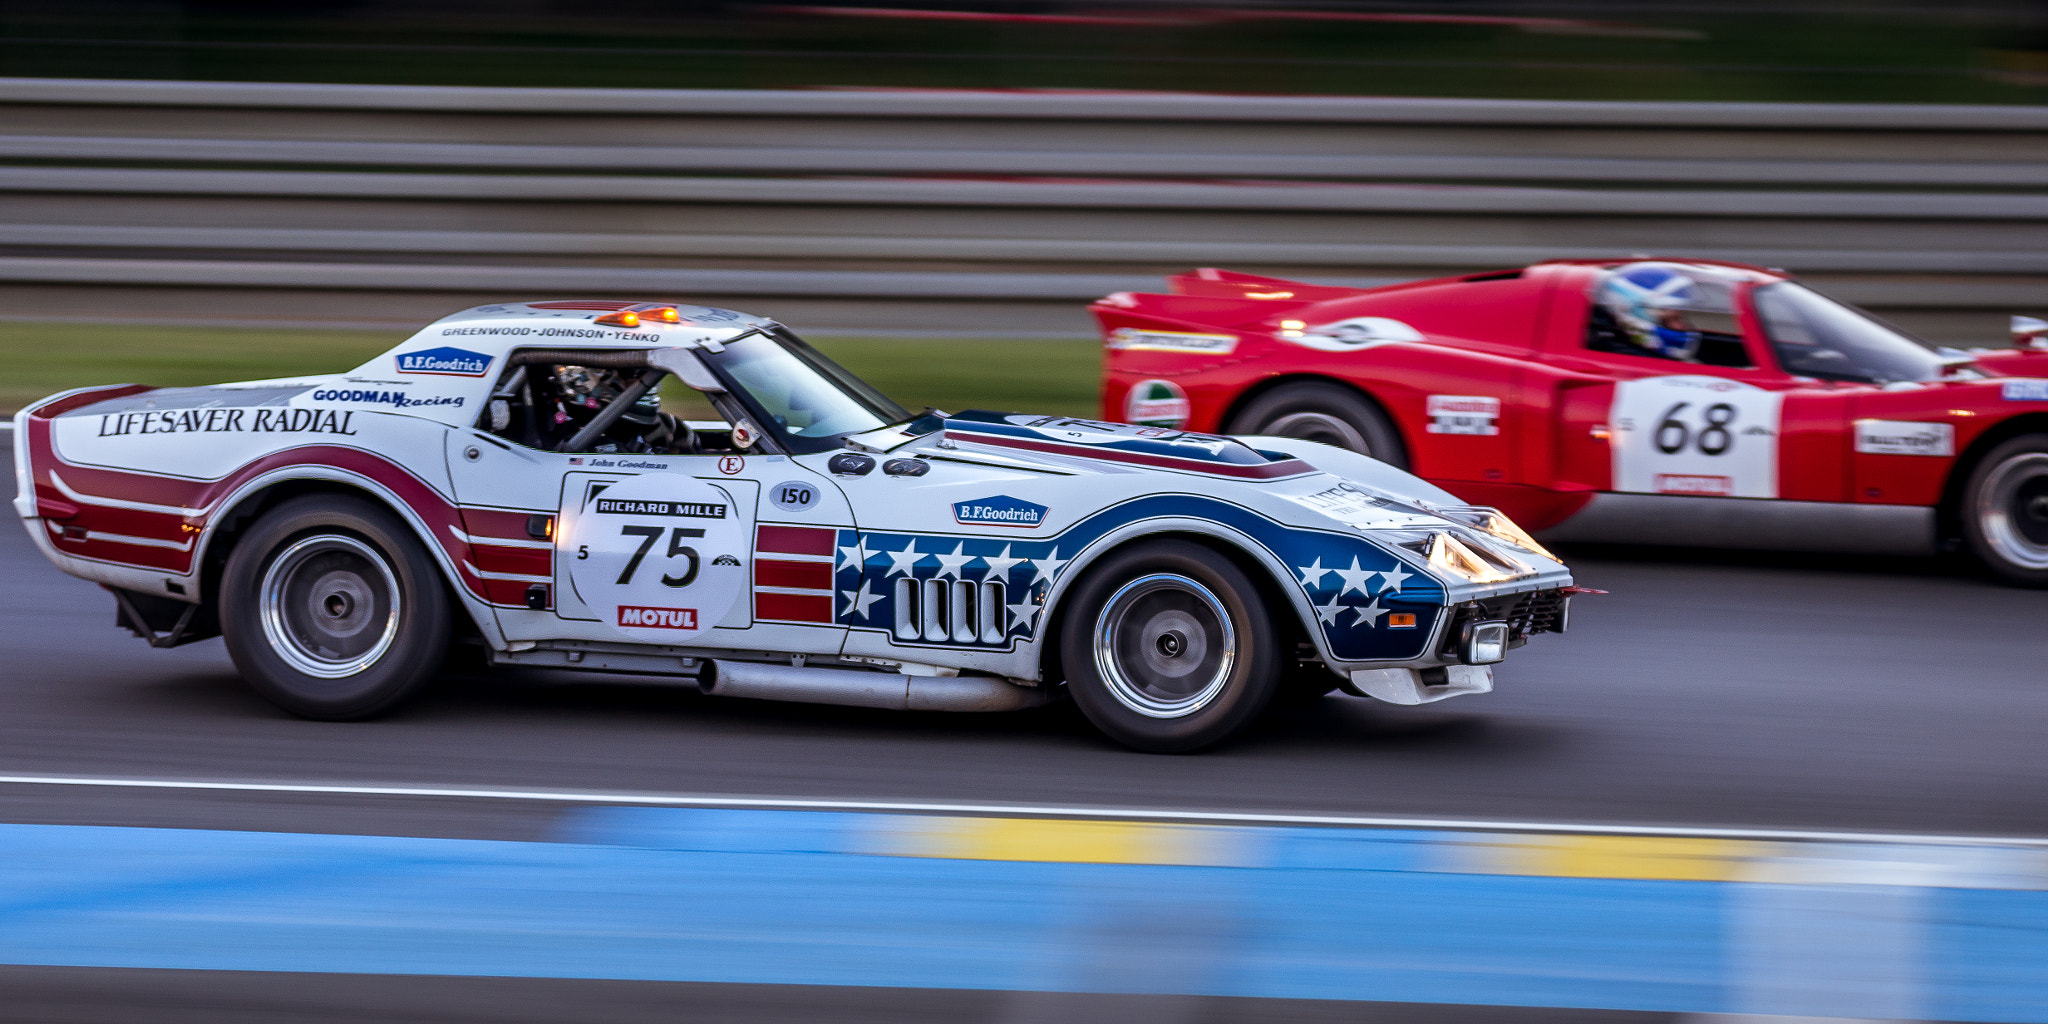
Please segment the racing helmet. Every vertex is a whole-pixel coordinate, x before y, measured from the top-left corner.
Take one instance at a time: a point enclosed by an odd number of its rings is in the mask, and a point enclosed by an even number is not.
[[[602,368],[570,365],[556,365],[550,368],[552,383],[562,407],[558,422],[584,422],[623,392],[630,382],[616,371]],[[644,429],[653,427],[658,422],[660,406],[659,385],[647,389],[621,417],[622,421]]]
[[[1611,314],[1617,326],[1634,344],[1664,357],[1689,361],[1698,349],[1701,334],[1690,327],[1683,311],[1725,307],[1725,301],[1715,302],[1712,293],[1726,291],[1696,278],[1692,268],[1670,263],[1647,262],[1624,265],[1603,275],[1594,288],[1593,300]]]

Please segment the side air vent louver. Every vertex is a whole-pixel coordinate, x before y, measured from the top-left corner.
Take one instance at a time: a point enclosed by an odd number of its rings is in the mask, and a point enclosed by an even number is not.
[[[949,643],[1000,643],[1004,641],[1005,587],[1000,581],[979,582],[934,579],[918,580],[904,577],[895,580],[893,593],[895,612],[893,634],[897,639]]]

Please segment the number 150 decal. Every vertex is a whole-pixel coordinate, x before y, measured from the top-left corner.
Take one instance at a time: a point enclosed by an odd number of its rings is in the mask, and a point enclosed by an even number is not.
[[[746,590],[750,524],[743,511],[724,490],[694,478],[650,474],[618,481],[586,497],[568,543],[574,552],[567,564],[577,595],[608,625],[631,638],[662,643],[677,643],[719,624]]]
[[[1761,498],[1777,498],[1781,394],[1723,378],[1690,375],[1640,379],[1617,384],[1610,414],[1613,489],[1618,492]]]

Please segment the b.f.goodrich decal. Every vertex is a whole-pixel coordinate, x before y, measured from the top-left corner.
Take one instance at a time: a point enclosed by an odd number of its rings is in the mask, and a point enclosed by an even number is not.
[[[445,346],[431,349],[395,355],[395,359],[399,373],[476,377],[484,376],[493,360],[492,356],[452,347]]]
[[[968,525],[992,525],[1025,528],[1035,527],[1043,523],[1048,507],[1008,496],[1000,495],[986,498],[953,503],[955,522]]]

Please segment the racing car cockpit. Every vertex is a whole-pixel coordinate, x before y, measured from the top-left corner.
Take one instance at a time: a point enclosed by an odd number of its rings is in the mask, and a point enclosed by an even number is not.
[[[1621,266],[1602,274],[1592,289],[1586,345],[1590,350],[1656,358],[1728,368],[1746,368],[1752,365],[1734,309],[1732,280],[1723,280],[1708,268],[1661,262],[1642,262]]]
[[[478,428],[530,448],[566,453],[737,454],[760,448],[769,452],[798,454],[838,448],[842,437],[910,419],[912,415],[778,325],[770,323],[728,338],[684,347],[649,349],[527,349],[515,351],[479,416]],[[661,388],[671,376],[702,395],[722,420],[690,421],[662,409]]]

